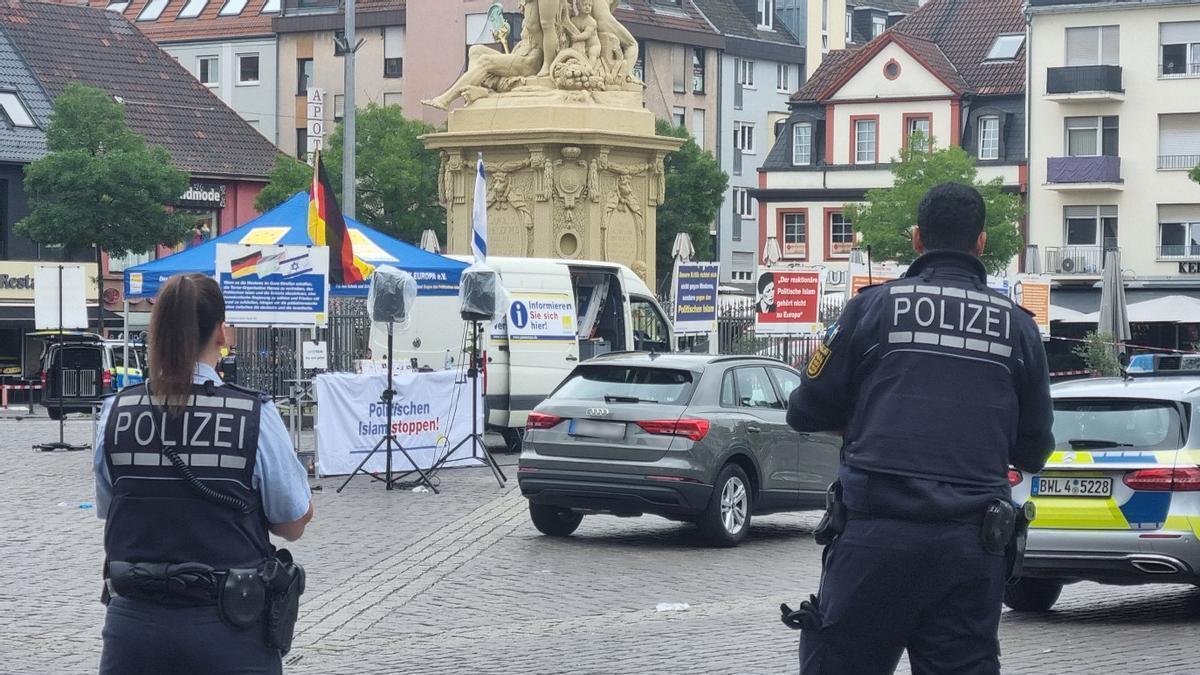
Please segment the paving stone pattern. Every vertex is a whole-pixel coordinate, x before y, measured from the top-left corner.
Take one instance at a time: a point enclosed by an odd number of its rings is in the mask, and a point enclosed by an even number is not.
[[[323,479],[315,496],[316,517],[304,539],[291,547],[310,573],[295,648],[287,659],[287,673],[542,674],[795,674],[797,635],[777,622],[777,604],[805,597],[818,586],[819,550],[811,539],[817,513],[786,514],[757,519],[748,541],[733,551],[701,547],[691,527],[658,519],[586,518],[576,537],[563,541],[542,537],[533,529],[515,483],[515,466],[506,467],[511,483],[500,489],[484,467],[441,472],[442,495],[388,490],[360,476],[338,495],[339,479]],[[30,444],[57,437],[56,426],[42,419],[0,420],[0,673],[47,674],[96,672],[104,610],[98,602],[103,525],[83,503],[93,499],[89,452],[34,453]],[[1068,587],[1055,611],[1041,616],[1005,613],[1001,635],[1005,673],[1200,673],[1200,591],[1188,586],[1115,587],[1081,584]],[[90,421],[68,421],[68,440],[83,441],[92,433]],[[684,611],[656,611],[657,603],[688,603]],[[500,455],[502,464],[514,464],[514,455]]]

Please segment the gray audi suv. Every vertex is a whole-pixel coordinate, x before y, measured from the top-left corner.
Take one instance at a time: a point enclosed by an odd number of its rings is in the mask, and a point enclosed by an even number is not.
[[[599,513],[627,516],[654,514],[675,520],[695,522],[709,541],[717,546],[735,546],[746,536],[753,515],[823,507],[827,485],[835,479],[841,440],[837,434],[794,432],[785,420],[788,396],[800,382],[799,372],[776,360],[759,357],[623,352],[592,359],[579,365],[529,416],[518,468],[518,483],[529,504],[532,521],[539,531],[550,536],[569,536],[580,525],[583,515]]]

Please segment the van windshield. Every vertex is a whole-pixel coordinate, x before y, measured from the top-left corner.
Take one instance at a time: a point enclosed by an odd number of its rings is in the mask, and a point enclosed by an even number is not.
[[[1142,450],[1174,450],[1182,447],[1186,439],[1185,421],[1181,418],[1179,404],[1169,401],[1120,399],[1096,400],[1055,400],[1053,432],[1058,449],[1099,450],[1118,448]]]
[[[585,400],[603,402],[650,402],[668,405],[686,405],[693,389],[693,373],[684,370],[618,365],[593,365],[578,367],[549,398],[553,400]]]

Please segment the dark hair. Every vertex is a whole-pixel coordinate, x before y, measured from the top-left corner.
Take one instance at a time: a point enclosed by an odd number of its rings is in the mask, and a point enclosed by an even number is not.
[[[765,291],[767,287],[774,284],[774,273],[764,273],[759,277],[758,284],[758,290],[760,294]]]
[[[202,348],[212,337],[214,332],[225,317],[225,304],[218,284],[212,279],[201,274],[185,274],[171,277],[162,287],[151,315],[150,328],[150,381],[155,398],[164,398],[172,413],[178,415],[183,411],[190,393],[196,362]]]
[[[982,196],[975,188],[964,184],[948,182],[934,187],[927,192],[919,203],[917,221],[920,231],[921,240],[927,250],[950,250],[962,252],[973,252],[979,235],[983,231],[986,209]]]

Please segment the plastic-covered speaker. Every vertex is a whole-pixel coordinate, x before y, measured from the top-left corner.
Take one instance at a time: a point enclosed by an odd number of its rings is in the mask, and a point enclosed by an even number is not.
[[[494,321],[506,311],[507,295],[496,272],[482,265],[474,265],[462,272],[460,284],[460,316],[467,321]]]
[[[372,274],[368,298],[368,309],[371,319],[376,322],[396,324],[402,330],[412,320],[412,312],[417,293],[417,283],[411,274],[388,265],[384,265],[377,268]]]

